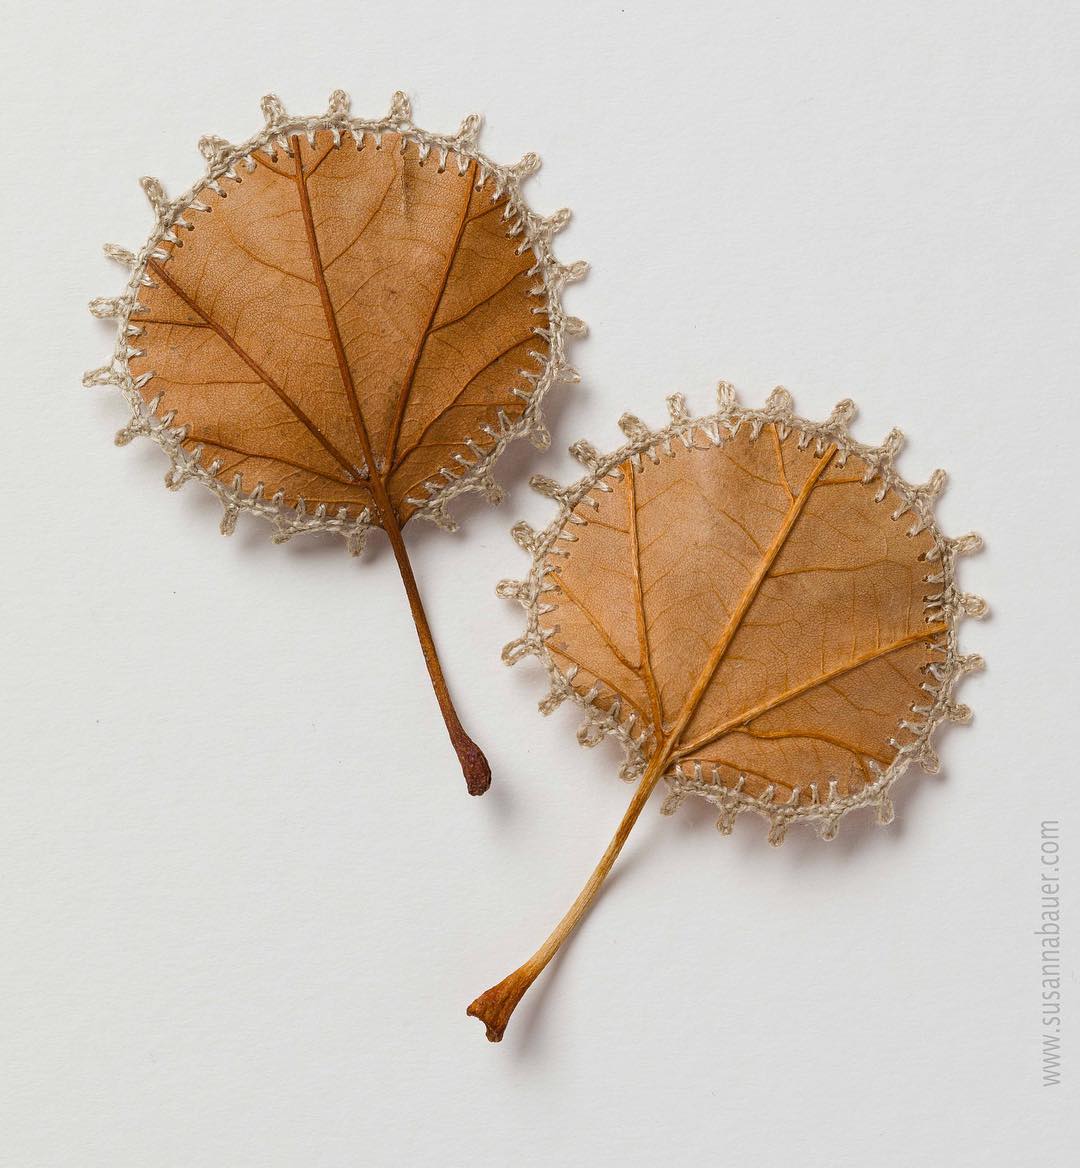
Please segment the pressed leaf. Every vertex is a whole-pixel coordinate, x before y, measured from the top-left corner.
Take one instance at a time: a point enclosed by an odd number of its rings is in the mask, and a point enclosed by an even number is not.
[[[240,146],[205,138],[200,145],[210,164],[203,182],[172,203],[155,180],[143,180],[159,227],[137,258],[125,252],[134,270],[125,298],[92,304],[97,314],[118,316],[121,340],[112,365],[87,376],[92,383],[119,383],[133,405],[133,419],[121,437],[148,433],[173,457],[169,486],[197,477],[223,499],[227,533],[242,509],[272,518],[280,540],[309,529],[337,531],[358,551],[369,525],[384,527],[398,560],[437,694],[472,787],[486,786],[486,763],[456,721],[401,536],[403,525],[419,514],[451,527],[445,504],[466,490],[498,497],[490,467],[508,440],[524,433],[545,441],[539,403],[555,378],[573,379],[563,360],[563,334],[581,327],[563,314],[558,293],[582,266],[564,267],[552,258],[549,241],[567,214],[545,220],[527,210],[519,182],[536,164],[530,156],[515,168],[499,168],[474,149],[478,120],[471,116],[452,139],[413,128],[401,94],[385,120],[363,123],[347,116],[347,97],[338,90],[322,119],[291,119],[276,98],[263,99],[267,130]]]
[[[222,482],[241,474],[244,490],[285,491],[285,503],[359,510],[371,505],[369,445],[400,524],[414,515],[425,482],[470,453],[466,438],[490,449],[499,411],[520,418],[530,385],[524,373],[540,374],[550,354],[547,340],[533,331],[549,324],[543,288],[530,273],[537,259],[508,234],[506,194],[478,175],[478,164],[419,165],[419,145],[394,132],[356,148],[351,139],[335,147],[331,130],[321,130],[313,140],[294,134],[276,152],[252,151],[255,168],[222,196],[202,192],[210,211],[191,215],[192,230],[180,232],[147,267],[152,285],[140,294],[141,355],[130,360],[132,374],[154,373],[141,391],[147,401],[161,394],[160,409],[176,409],[176,423],[189,427],[183,445],[207,466],[217,459]]]
[[[982,601],[956,591],[953,558],[978,543],[974,536],[950,542],[937,531],[930,506],[945,477],[939,472],[923,487],[911,487],[891,468],[899,434],[878,449],[858,445],[845,432],[852,403],[842,402],[827,424],[814,425],[794,417],[786,391],[776,391],[764,412],[739,409],[724,386],[719,415],[697,421],[687,419],[681,399],[672,399],[673,427],[655,435],[634,418],[623,419],[631,444],[603,460],[589,446],[576,449],[593,473],[566,491],[543,479],[537,485],[560,501],[559,519],[541,536],[519,527],[518,538],[535,556],[529,581],[503,583],[502,593],[519,599],[530,613],[527,635],[507,648],[508,661],[533,652],[547,663],[553,686],[545,710],[572,696],[588,711],[581,738],[590,745],[611,732],[628,750],[624,776],[640,780],[633,802],[598,871],[602,880],[654,786],[663,777],[671,788],[668,811],[688,792],[703,794],[719,806],[724,831],[742,809],[758,810],[771,821],[770,840],[777,845],[796,818],[817,820],[828,838],[845,811],[873,803],[884,822],[891,818],[888,788],[911,759],[936,767],[929,735],[942,718],[968,715],[950,699],[958,673],[978,662],[957,656],[956,627],[960,614],[982,612]],[[599,885],[596,873],[579,902],[536,958],[471,1006],[497,1040],[513,1006],[576,922]]]

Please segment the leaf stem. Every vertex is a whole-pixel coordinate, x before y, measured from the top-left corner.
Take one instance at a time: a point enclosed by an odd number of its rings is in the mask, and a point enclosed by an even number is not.
[[[409,603],[424,658],[438,703],[452,744],[460,762],[469,794],[482,796],[489,788],[491,780],[490,767],[484,754],[463,728],[452,701],[401,532],[391,507],[384,513],[380,504],[380,511],[384,519],[384,528],[391,544]]]
[[[613,866],[639,816],[667,765],[667,752],[659,749],[649,764],[638,785],[609,845],[573,904],[542,946],[519,968],[475,999],[466,1012],[484,1023],[488,1041],[500,1042],[512,1014],[518,1003],[578,924],[588,909]]]

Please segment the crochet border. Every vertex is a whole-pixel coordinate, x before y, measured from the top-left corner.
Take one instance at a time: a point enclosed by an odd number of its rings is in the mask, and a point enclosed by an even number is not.
[[[655,463],[672,455],[676,441],[693,450],[697,434],[716,447],[747,426],[755,440],[766,424],[776,424],[782,438],[796,432],[801,449],[812,443],[820,455],[831,442],[838,447],[838,467],[854,454],[867,463],[866,483],[878,480],[877,503],[893,492],[900,502],[892,517],[913,516],[909,535],[929,530],[933,540],[925,581],[931,588],[924,602],[927,623],[946,623],[945,639],[933,647],[943,656],[927,667],[928,680],[921,685],[928,698],[915,702],[897,727],[913,735],[907,743],[891,742],[899,751],[886,769],[869,759],[873,780],[852,794],[840,795],[835,778],[810,782],[779,803],[771,786],[757,797],[744,790],[745,774],[729,784],[718,766],[706,775],[700,762],[687,769],[680,762],[663,775],[669,791],[661,812],[671,815],[688,795],[700,795],[718,807],[717,829],[729,835],[739,814],[752,810],[769,821],[769,843],[779,846],[792,822],[813,822],[824,840],[835,838],[841,817],[858,808],[874,807],[883,826],[895,817],[889,790],[913,761],[932,774],[940,766],[931,738],[942,721],[968,722],[972,710],[953,701],[953,692],[962,675],[984,667],[979,654],[960,654],[958,630],[963,617],[982,617],[988,609],[983,598],[959,590],[954,576],[957,557],[978,551],[983,541],[974,533],[948,539],[937,526],[932,507],[945,484],[945,472],[936,469],[926,484],[911,485],[895,470],[894,460],[903,443],[903,432],[893,429],[880,446],[867,446],[853,439],[846,428],[856,409],[850,400],[841,401],[823,424],[796,416],[791,395],[781,386],[773,391],[762,410],[738,406],[732,385],[719,384],[717,413],[698,418],[689,416],[683,395],[667,397],[670,425],[655,431],[633,415],[624,414],[619,423],[629,442],[611,454],[600,455],[592,445],[581,440],[569,449],[589,473],[566,488],[544,476],[532,476],[532,487],[558,504],[558,513],[550,525],[539,533],[524,521],[513,528],[514,539],[533,559],[525,580],[503,580],[496,594],[519,602],[528,614],[525,634],[505,646],[502,660],[510,666],[528,655],[539,657],[548,674],[549,691],[538,707],[546,715],[570,698],[586,712],[577,740],[590,748],[610,736],[622,746],[625,757],[619,777],[635,782],[646,769],[651,728],[639,726],[636,711],[624,715],[619,695],[598,683],[583,695],[574,688],[575,666],[564,672],[547,649],[546,640],[554,631],[541,629],[540,618],[553,609],[543,598],[559,586],[548,579],[547,556],[568,554],[558,543],[578,540],[573,528],[589,521],[574,511],[582,502],[596,506],[592,491],[610,492],[623,475],[620,466],[629,460],[639,469],[646,458]],[[607,710],[596,702],[602,692],[607,698]],[[803,804],[801,796],[809,789],[810,802]]]
[[[140,392],[154,374],[132,375],[129,360],[143,354],[138,345],[139,288],[154,284],[146,272],[148,261],[168,258],[159,245],[176,241],[175,229],[190,226],[184,215],[209,210],[197,195],[207,189],[220,194],[224,184],[255,168],[252,153],[269,148],[291,153],[288,137],[303,133],[313,145],[316,132],[330,130],[336,147],[349,135],[361,146],[368,135],[379,148],[384,134],[400,134],[403,146],[416,145],[422,163],[434,155],[441,170],[453,157],[462,173],[475,161],[478,185],[493,179],[495,199],[507,195],[507,237],[520,239],[519,254],[532,250],[537,260],[527,275],[539,277],[531,292],[544,296],[548,327],[532,330],[549,344],[547,356],[531,351],[540,369],[517,371],[532,389],[509,391],[527,402],[522,415],[514,421],[500,408],[496,425],[483,425],[479,431],[491,445],[486,451],[472,435],[462,440],[473,460],[459,454],[424,484],[424,498],[409,496],[416,514],[452,531],[458,527],[446,506],[468,492],[481,492],[492,504],[501,501],[502,490],[493,477],[493,467],[509,443],[525,436],[541,451],[551,440],[542,412],[543,399],[555,382],[576,383],[580,375],[566,362],[566,337],[585,335],[585,322],[564,312],[561,299],[564,286],[583,277],[588,267],[584,260],[564,265],[553,256],[552,238],[569,223],[570,211],[564,208],[545,218],[528,209],[521,192],[522,182],[541,167],[538,156],[530,152],[513,166],[499,166],[476,148],[482,117],[470,113],[453,136],[429,133],[413,125],[410,102],[400,90],[393,95],[389,112],[382,119],[364,120],[349,116],[350,100],[344,90],[333,91],[325,114],[311,117],[290,116],[278,97],[269,94],[260,101],[265,123],[264,130],[237,146],[216,136],[201,137],[198,147],[207,165],[205,172],[187,192],[170,201],[157,178],[139,180],[155,216],[155,228],[138,253],[110,243],[104,253],[132,271],[122,295],[96,298],[88,305],[93,316],[117,319],[116,341],[110,362],[83,375],[84,386],[116,386],[132,410],[128,423],[116,434],[116,445],[125,445],[138,436],[155,441],[171,459],[164,484],[174,491],[190,479],[203,483],[223,505],[222,534],[231,534],[241,513],[248,512],[272,521],[274,542],[283,542],[300,533],[329,532],[342,536],[350,553],[360,555],[368,530],[377,523],[369,507],[352,519],[345,507],[330,515],[322,504],[309,514],[302,498],[294,508],[285,506],[283,494],[264,499],[261,483],[245,494],[239,474],[228,484],[217,479],[220,463],[202,466],[200,449],[190,454],[184,447],[185,427],[174,427],[175,410],[158,415],[161,396],[145,401]]]

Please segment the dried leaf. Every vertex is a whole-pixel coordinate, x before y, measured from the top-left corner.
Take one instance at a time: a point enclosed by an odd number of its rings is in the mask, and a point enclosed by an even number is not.
[[[113,363],[87,376],[88,384],[119,384],[133,408],[119,442],[144,433],[171,455],[170,488],[194,477],[211,488],[224,503],[224,534],[245,509],[272,519],[278,541],[304,531],[336,531],[358,553],[370,525],[384,527],[399,563],[437,695],[473,791],[486,788],[488,767],[453,712],[401,536],[403,526],[418,514],[450,527],[447,502],[468,490],[499,497],[491,466],[509,440],[520,435],[546,440],[539,404],[554,380],[574,378],[564,359],[564,336],[582,327],[561,310],[560,291],[584,266],[563,267],[552,256],[549,240],[568,215],[542,219],[526,208],[519,183],[537,164],[531,155],[515,168],[498,167],[474,148],[480,119],[470,115],[453,138],[429,134],[412,127],[407,100],[398,93],[387,118],[370,122],[349,118],[347,96],[336,90],[324,117],[292,119],[274,96],[263,99],[266,130],[239,147],[209,136],[199,143],[209,168],[189,193],[171,202],[156,179],[142,180],[158,226],[137,257],[114,247],[109,252],[134,268],[124,297],[93,301],[92,312],[120,320]]]
[[[736,814],[751,808],[770,820],[770,843],[779,844],[794,819],[814,820],[830,838],[842,813],[874,804],[883,823],[892,818],[889,788],[910,761],[937,768],[929,736],[943,718],[965,719],[969,712],[950,701],[956,678],[978,661],[957,655],[958,618],[983,611],[983,603],[956,590],[954,557],[977,546],[977,537],[948,541],[936,527],[931,505],[945,478],[938,471],[924,487],[911,487],[892,468],[898,433],[877,449],[856,444],[845,430],[854,406],[842,402],[827,423],[815,426],[793,416],[787,391],[776,390],[764,411],[741,410],[724,386],[718,415],[691,421],[680,398],[671,399],[672,427],[658,435],[630,416],[621,422],[631,443],[607,459],[578,448],[591,474],[565,492],[546,479],[536,485],[561,503],[558,519],[541,535],[518,529],[518,539],[533,552],[534,568],[527,582],[504,582],[500,592],[523,603],[530,617],[525,637],[506,648],[510,663],[531,652],[544,660],[553,684],[544,711],[571,696],[588,712],[580,740],[590,746],[612,733],[626,747],[625,777],[639,780],[632,805],[594,878],[560,928],[531,962],[469,1007],[497,1041],[515,1004],[583,912],[658,780],[669,783],[668,812],[689,792],[703,795],[720,807],[720,829],[729,832]]]

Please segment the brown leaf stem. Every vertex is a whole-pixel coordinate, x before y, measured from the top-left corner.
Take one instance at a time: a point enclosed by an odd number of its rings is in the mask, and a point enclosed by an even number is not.
[[[394,553],[413,617],[417,633],[432,684],[446,727],[462,768],[469,794],[482,795],[488,790],[491,780],[491,771],[485,755],[464,730],[452,702],[401,532],[390,510],[391,522],[384,525]]]
[[[484,1022],[488,1041],[500,1042],[510,1018],[519,1001],[582,919],[608,875],[667,764],[667,754],[660,750],[653,758],[641,779],[610,843],[582,890],[568,911],[541,947],[519,968],[475,999],[466,1013]]]

